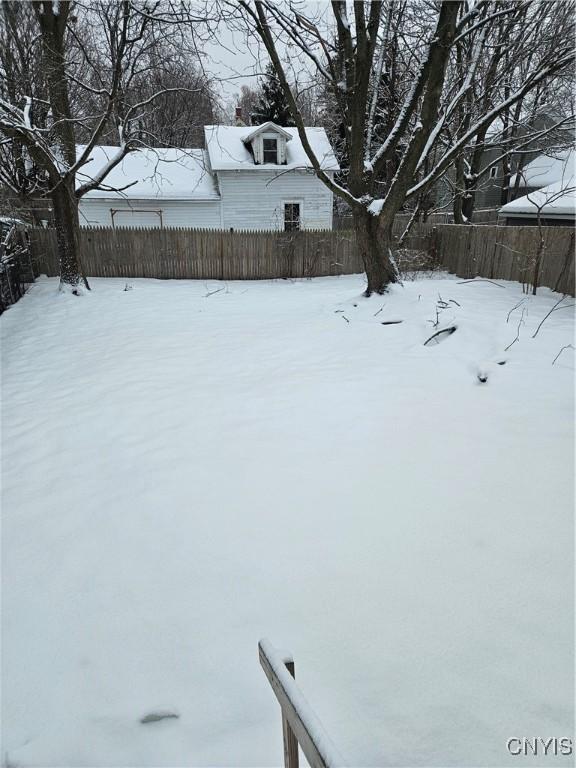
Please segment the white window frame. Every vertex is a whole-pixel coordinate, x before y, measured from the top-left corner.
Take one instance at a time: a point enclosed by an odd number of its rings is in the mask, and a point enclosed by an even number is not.
[[[281,230],[285,232],[300,231],[304,229],[304,199],[286,199],[282,200],[281,217]],[[285,205],[292,205],[296,204],[300,206],[300,216],[299,221],[300,225],[298,230],[285,230]]]
[[[265,165],[273,165],[271,164],[279,165],[279,145],[280,137],[278,134],[271,132],[262,134],[262,164]],[[267,163],[265,160],[264,140],[274,140],[276,144],[276,159],[275,163]]]
[[[490,179],[494,179],[497,178],[498,171],[498,167],[496,166],[492,166],[491,168],[490,166],[489,177]]]

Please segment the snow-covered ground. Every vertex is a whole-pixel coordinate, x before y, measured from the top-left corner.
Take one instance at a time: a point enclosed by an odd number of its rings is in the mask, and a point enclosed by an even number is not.
[[[289,282],[232,283],[132,280],[128,292],[122,280],[93,280],[93,292],[81,298],[56,293],[57,281],[44,279],[1,318],[3,370],[3,760],[9,766],[270,766],[282,763],[280,710],[258,662],[257,641],[263,636],[295,654],[297,681],[350,766],[438,766],[569,765],[572,757],[523,758],[507,755],[508,737],[571,737],[573,724],[573,349],[559,349],[573,342],[572,309],[555,311],[532,340],[537,325],[559,297],[544,288],[538,297],[523,297],[519,284],[437,279],[408,283],[384,297],[361,298],[361,276]],[[458,330],[439,344],[422,345],[433,330],[440,295],[439,329],[454,324]],[[143,725],[139,718],[158,709],[176,711],[181,717]],[[519,340],[505,353],[515,336],[524,310]]]

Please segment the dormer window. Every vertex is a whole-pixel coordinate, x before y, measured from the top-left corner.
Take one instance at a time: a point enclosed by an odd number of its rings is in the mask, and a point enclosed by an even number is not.
[[[257,126],[249,133],[242,137],[242,141],[253,158],[255,165],[287,165],[288,161],[286,144],[292,140],[292,135],[288,130],[269,121],[261,125]]]
[[[278,164],[277,139],[275,138],[263,138],[263,164]]]

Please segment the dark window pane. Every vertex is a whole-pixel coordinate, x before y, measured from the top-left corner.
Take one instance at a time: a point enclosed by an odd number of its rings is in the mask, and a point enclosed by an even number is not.
[[[277,139],[269,139],[263,138],[263,159],[264,163],[268,163],[277,164]]]
[[[296,203],[288,203],[284,205],[284,231],[293,231],[300,230],[300,204]]]

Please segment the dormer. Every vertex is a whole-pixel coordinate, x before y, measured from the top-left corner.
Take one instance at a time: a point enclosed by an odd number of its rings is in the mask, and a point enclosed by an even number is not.
[[[241,139],[246,147],[250,149],[255,165],[285,165],[287,162],[286,143],[292,139],[292,135],[281,127],[270,121],[258,126],[248,134]]]

